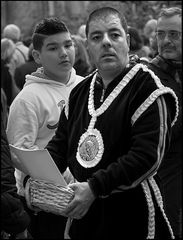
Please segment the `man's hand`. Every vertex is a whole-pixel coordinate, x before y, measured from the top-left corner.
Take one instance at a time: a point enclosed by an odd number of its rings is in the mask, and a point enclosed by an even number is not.
[[[82,183],[76,182],[78,183],[73,183],[68,185],[68,187],[69,187],[74,191],[75,195],[73,199],[69,204],[64,212],[64,216],[70,217],[73,218],[80,219],[86,214],[94,200],[95,200],[95,197],[90,188],[88,183],[86,182],[80,182]]]
[[[20,233],[16,234],[15,239],[27,239],[27,228],[26,230]]]

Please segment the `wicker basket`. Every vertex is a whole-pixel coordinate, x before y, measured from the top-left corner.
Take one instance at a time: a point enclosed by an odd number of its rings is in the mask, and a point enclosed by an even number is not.
[[[67,207],[68,203],[72,200],[74,196],[74,192],[71,188],[58,185],[48,182],[41,180],[37,180],[29,178],[30,188],[30,199],[31,205],[32,205],[39,208],[44,211],[53,213],[57,215],[64,215],[63,210]]]

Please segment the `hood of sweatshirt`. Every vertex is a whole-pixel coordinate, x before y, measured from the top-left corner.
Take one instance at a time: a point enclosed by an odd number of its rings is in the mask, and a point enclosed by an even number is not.
[[[27,75],[26,76],[24,87],[29,85],[33,83],[37,83],[50,84],[53,86],[54,85],[65,86],[69,87],[71,85],[76,81],[76,77],[80,79],[80,78],[83,79],[83,77],[76,75],[76,73],[75,69],[73,68],[72,67],[71,72],[69,80],[66,84],[53,80],[49,79],[44,73],[43,67],[41,67],[37,69],[35,73],[34,71],[30,76],[29,74]]]

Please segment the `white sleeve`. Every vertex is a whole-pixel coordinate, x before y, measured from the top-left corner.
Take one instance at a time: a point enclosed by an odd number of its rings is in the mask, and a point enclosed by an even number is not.
[[[39,148],[35,144],[37,138],[39,126],[39,123],[38,114],[34,105],[21,99],[16,99],[12,104],[10,107],[7,126],[7,135],[9,143],[10,143],[18,147],[30,149],[37,149]]]

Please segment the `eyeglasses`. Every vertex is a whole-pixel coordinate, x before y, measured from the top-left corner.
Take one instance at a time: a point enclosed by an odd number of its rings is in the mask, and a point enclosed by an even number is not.
[[[167,32],[163,31],[156,31],[156,37],[160,40],[164,40],[166,35],[168,34],[168,38],[171,40],[179,40],[180,37],[182,32],[177,31],[173,30]]]

